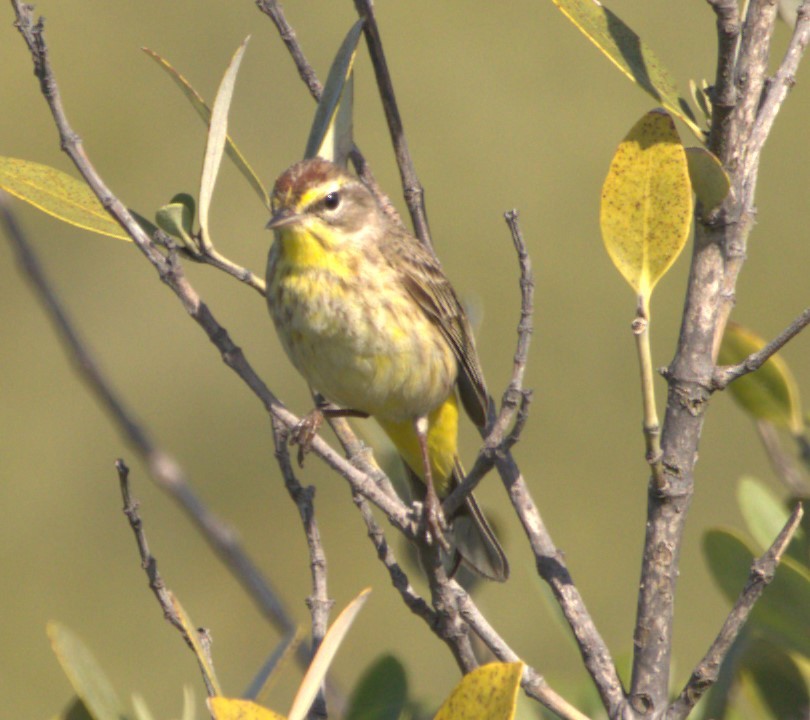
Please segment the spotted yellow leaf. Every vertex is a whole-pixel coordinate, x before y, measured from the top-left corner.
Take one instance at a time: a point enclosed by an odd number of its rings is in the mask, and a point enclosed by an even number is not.
[[[482,666],[465,675],[441,707],[434,720],[511,720],[514,716],[519,688],[523,670],[523,662],[513,663],[493,663]]]
[[[632,128],[615,153],[602,190],[600,221],[603,239],[607,251],[615,266],[640,297],[648,298],[656,284],[672,265],[684,247],[691,229],[693,202],[686,155],[670,115],[659,109],[648,113]]]
[[[284,720],[285,717],[248,700],[222,697],[213,697],[208,699],[208,706],[214,720]]]

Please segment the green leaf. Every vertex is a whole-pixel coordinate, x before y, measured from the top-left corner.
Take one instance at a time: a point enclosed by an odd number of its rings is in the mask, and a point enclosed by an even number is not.
[[[353,143],[352,134],[353,87],[352,70],[357,51],[357,46],[364,23],[362,19],[354,24],[346,36],[334,59],[316,111],[305,151],[305,158],[320,157],[345,166]]]
[[[678,257],[688,238],[692,220],[692,194],[685,153],[671,117],[662,110],[654,110],[642,117],[630,131],[616,151],[602,190],[600,221],[603,239],[607,252],[616,267],[639,296],[648,298],[656,284]]]
[[[147,48],[141,49],[156,62],[169,76],[181,90],[199,116],[207,126],[210,122],[211,112],[201,95],[196,91],[186,78],[182,75],[164,58],[157,53]],[[268,193],[260,179],[231,138],[227,137],[225,152],[249,183],[266,207],[270,208],[270,201]]]
[[[237,74],[249,39],[249,35],[237,49],[232,58],[219,86],[212,110],[201,177],[199,196],[199,220],[202,242],[207,245],[211,243],[208,228],[208,216],[214,188],[227,138],[228,113],[233,95]]]
[[[193,225],[195,210],[194,198],[184,192],[174,196],[170,203],[158,209],[155,216],[157,224],[163,231],[176,238],[180,239],[184,247],[195,255],[200,252],[196,241],[193,236]]]
[[[783,557],[772,582],[766,589],[752,611],[749,622],[772,639],[786,647],[810,657],[810,615],[807,611],[810,606],[810,571],[789,557]],[[755,555],[745,540],[736,533],[728,530],[714,529],[704,534],[703,547],[713,578],[729,601],[734,604],[746,584]]]
[[[55,218],[77,227],[107,236],[129,241],[130,238],[116,221],[106,211],[90,188],[83,180],[77,179],[54,168],[25,160],[6,157],[0,157],[0,188]]]
[[[464,676],[441,707],[433,720],[510,720],[514,717],[517,696],[524,667],[522,661],[513,663],[492,663],[481,666]]]
[[[685,149],[691,183],[698,200],[702,205],[704,216],[721,204],[730,191],[730,179],[718,158],[712,153],[704,148],[692,147]]]
[[[100,666],[84,643],[72,631],[58,623],[52,622],[46,626],[53,650],[72,686],[94,720],[124,720],[126,715],[121,702]]]
[[[750,415],[759,420],[766,420],[787,428],[795,435],[802,434],[804,427],[803,414],[798,386],[794,377],[785,361],[778,353],[771,356],[757,371],[741,376],[728,385],[732,396]],[[718,354],[718,365],[734,365],[743,361],[751,354],[759,351],[766,345],[766,341],[747,328],[729,321]]]
[[[398,659],[391,655],[383,655],[368,667],[353,690],[348,705],[348,709],[345,715],[346,720],[398,720],[407,701],[407,680],[404,668]]]
[[[654,53],[631,28],[602,4],[593,0],[553,0],[554,3],[573,24],[627,77],[688,126],[702,142],[704,138],[703,133],[696,123],[692,112],[684,100],[680,97],[671,75]]]
[[[768,548],[787,522],[789,513],[782,502],[762,483],[753,477],[743,477],[738,484],[737,497],[741,512],[751,535],[763,551]]]
[[[788,653],[771,643],[759,640],[753,642],[747,647],[741,664],[743,671],[749,675],[764,703],[774,718],[804,718],[810,705],[810,696],[806,682],[797,664]]]

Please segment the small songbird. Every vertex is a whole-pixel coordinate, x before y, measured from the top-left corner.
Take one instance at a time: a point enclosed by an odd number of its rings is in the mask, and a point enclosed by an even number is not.
[[[456,294],[433,253],[388,217],[368,188],[360,180],[332,162],[315,157],[295,164],[278,177],[272,195],[272,218],[267,226],[275,233],[267,264],[267,298],[271,316],[287,355],[312,388],[345,414],[372,416],[390,438],[404,462],[412,483],[423,490],[428,532],[443,542],[439,499],[447,496],[465,476],[457,455],[459,400],[476,426],[485,425],[488,396],[470,325]],[[507,559],[472,495],[468,495],[464,505],[447,521],[454,568],[459,559],[486,578],[504,582],[510,573]]]

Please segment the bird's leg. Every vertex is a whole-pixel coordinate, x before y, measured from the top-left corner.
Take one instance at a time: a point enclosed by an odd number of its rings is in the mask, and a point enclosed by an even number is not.
[[[315,394],[316,406],[292,428],[289,441],[290,445],[298,445],[297,459],[299,467],[303,467],[304,457],[309,452],[312,442],[320,427],[325,419],[343,417],[351,417],[368,418],[368,413],[347,408],[342,408],[328,401],[321,394]]]
[[[428,420],[426,416],[420,416],[414,422],[414,427],[420,447],[424,472],[424,480],[426,487],[426,492],[423,509],[426,529],[429,538],[434,539],[444,549],[449,551],[450,547],[443,533],[444,520],[440,502],[433,483],[427,436],[428,432]]]

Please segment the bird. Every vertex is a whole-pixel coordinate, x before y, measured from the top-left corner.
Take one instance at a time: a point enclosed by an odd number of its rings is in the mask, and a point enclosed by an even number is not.
[[[472,494],[451,518],[442,517],[440,502],[465,478],[457,447],[460,404],[476,426],[485,427],[489,399],[468,316],[434,253],[386,213],[369,188],[348,170],[328,160],[316,157],[295,163],[276,179],[271,198],[272,217],[266,227],[274,232],[266,271],[267,304],[283,349],[313,391],[329,401],[301,422],[310,438],[325,414],[373,417],[392,442],[403,461],[411,484],[422,497],[428,537],[448,546],[443,554],[451,575],[461,562],[485,578],[504,582],[510,574],[507,558]],[[442,528],[445,522],[450,540],[446,542]]]

